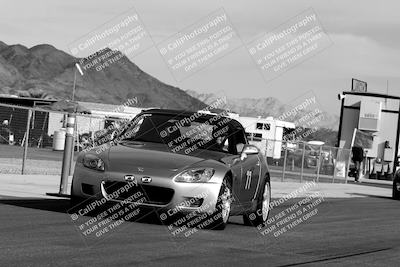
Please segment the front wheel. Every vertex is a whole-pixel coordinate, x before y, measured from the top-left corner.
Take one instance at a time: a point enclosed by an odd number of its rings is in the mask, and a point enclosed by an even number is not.
[[[83,202],[85,201],[85,199],[80,197],[72,196],[71,195],[70,202],[70,208],[73,208],[77,206]]]
[[[259,225],[263,225],[267,221],[269,214],[270,210],[271,196],[271,189],[270,182],[266,181],[260,196],[257,203],[257,210],[249,214],[244,214],[243,217],[244,223],[245,225],[258,227]]]
[[[74,183],[72,180],[71,189],[70,206],[70,208],[73,208],[77,206],[86,200],[85,199],[85,198],[80,197],[73,195],[74,191]]]
[[[225,229],[226,225],[227,225],[230,214],[232,201],[233,199],[232,192],[232,188],[225,178],[223,182],[224,183],[222,183],[216,205],[216,210],[213,215],[213,219],[212,217],[213,222],[210,228],[218,230],[222,230]]]

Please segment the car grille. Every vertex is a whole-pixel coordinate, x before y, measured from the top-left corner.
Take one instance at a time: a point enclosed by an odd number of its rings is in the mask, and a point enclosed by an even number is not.
[[[139,187],[135,187],[131,188],[126,191],[121,193],[117,199],[122,201],[125,200],[137,192],[142,191],[146,200],[143,202],[149,204],[164,205],[168,204],[171,200],[174,194],[174,190],[173,189],[155,186],[139,184]],[[105,190],[107,194],[111,194],[117,190],[127,185],[127,182],[113,182],[109,181],[105,183]]]

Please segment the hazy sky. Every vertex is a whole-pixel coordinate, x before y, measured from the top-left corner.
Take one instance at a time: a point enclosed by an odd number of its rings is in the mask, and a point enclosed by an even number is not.
[[[180,82],[175,81],[157,50],[152,48],[132,60],[145,71],[167,83],[178,86],[183,89],[189,89],[201,92],[216,92],[223,91],[233,97],[246,97],[259,98],[273,96],[285,103],[312,89],[316,94],[321,106],[331,113],[339,114],[339,102],[336,97],[339,92],[350,89],[352,77],[367,81],[369,91],[386,93],[386,81],[389,80],[389,94],[400,95],[400,17],[398,13],[400,2],[394,0],[386,1],[350,1],[338,0],[334,1],[278,0],[274,1],[260,0],[203,0],[199,1],[179,0],[160,1],[148,0],[129,1],[125,0],[110,1],[100,0],[60,1],[52,0],[20,1],[16,0],[8,1],[0,0],[0,40],[8,44],[20,43],[29,47],[39,44],[48,43],[69,53],[68,44],[91,31],[114,17],[134,7],[151,35],[155,43],[159,43],[165,39],[217,9],[223,7],[244,43],[248,42],[261,33],[270,31],[294,16],[309,8],[313,8],[333,43],[330,47],[293,68],[271,82],[265,82],[255,64],[245,49],[238,49],[199,72]]]

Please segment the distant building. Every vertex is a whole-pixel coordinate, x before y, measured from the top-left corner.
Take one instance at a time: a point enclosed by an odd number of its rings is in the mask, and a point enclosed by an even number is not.
[[[400,105],[400,97],[396,96],[375,93],[359,92],[342,92],[340,123],[338,135],[338,143],[340,147],[350,149],[353,144],[359,140],[361,145],[366,151],[366,156],[368,159],[366,168],[367,174],[373,173],[376,159],[380,159],[383,163],[383,168],[382,172],[391,177],[397,165],[399,157]]]
[[[92,115],[85,115],[77,116],[77,130],[79,134],[94,132],[106,128],[113,120],[120,119],[131,119],[142,111],[143,108],[119,105],[85,102],[78,102],[79,105],[89,111]],[[25,134],[28,115],[28,108],[48,106],[58,101],[33,98],[29,98],[6,95],[0,95],[0,124],[4,121],[8,121],[8,127],[13,133],[16,144],[21,144]],[[32,115],[30,131],[30,143],[36,144],[40,139],[40,146],[52,146],[52,141],[51,137],[55,131],[60,130],[63,126],[64,114],[59,112],[54,112],[50,111],[35,111]],[[19,106],[22,108],[17,108],[13,106]]]
[[[119,105],[98,103],[88,102],[84,102],[78,101],[79,105],[87,110],[89,110],[91,115],[86,116],[82,115],[77,117],[76,121],[78,134],[93,132],[107,128],[114,120],[123,119],[131,119],[141,112],[143,108],[125,106]],[[48,134],[50,135],[61,128],[63,124],[63,114],[57,113],[50,113],[49,117],[49,121]]]
[[[18,144],[22,143],[26,131],[26,127],[28,115],[28,109],[16,108],[5,106],[0,105],[0,124],[7,119],[10,131],[13,132],[14,137],[14,141]],[[47,139],[48,123],[48,112],[34,112],[31,121],[30,136],[30,140],[35,141],[42,140],[41,142],[46,145],[52,144],[48,137]],[[19,106],[27,108],[38,107],[51,104],[57,101],[55,100],[48,100],[33,98],[18,97],[14,96],[4,95],[0,95],[0,104],[4,104],[8,105]]]

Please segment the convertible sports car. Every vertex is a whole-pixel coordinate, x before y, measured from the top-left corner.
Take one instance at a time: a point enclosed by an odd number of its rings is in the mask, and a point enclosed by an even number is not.
[[[269,174],[265,158],[255,146],[249,145],[242,125],[235,120],[224,116],[207,113],[154,109],[142,112],[133,119],[129,127],[114,136],[114,144],[102,150],[94,149],[78,156],[72,183],[71,196],[72,206],[87,198],[104,198],[110,201],[120,201],[126,204],[134,201],[126,194],[115,195],[110,188],[116,184],[121,188],[129,183],[135,182],[143,191],[146,200],[135,203],[139,207],[156,209],[159,214],[172,215],[176,213],[183,214],[193,213],[217,215],[209,228],[224,229],[230,215],[243,215],[245,224],[256,226],[266,222],[270,209],[271,194]]]

